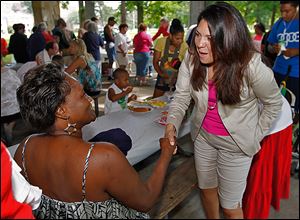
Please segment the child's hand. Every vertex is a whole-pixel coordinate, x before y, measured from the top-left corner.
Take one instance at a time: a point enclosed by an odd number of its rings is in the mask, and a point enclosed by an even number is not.
[[[128,86],[125,90],[125,91],[128,95],[131,91],[132,93],[133,87],[132,86]]]
[[[131,100],[137,100],[137,96],[134,94],[133,94],[128,98]]]
[[[280,51],[281,49],[281,46],[278,44],[274,44],[273,47],[274,50],[277,55]]]

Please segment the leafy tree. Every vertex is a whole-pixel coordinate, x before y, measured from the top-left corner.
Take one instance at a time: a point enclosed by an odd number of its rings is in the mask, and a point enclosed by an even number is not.
[[[69,1],[60,1],[61,7],[64,9],[68,9],[69,3]]]
[[[71,12],[68,16],[67,21],[67,23],[68,23],[72,25],[72,26],[75,25],[79,25],[79,19],[78,12],[76,11]]]
[[[32,3],[32,1],[21,1],[20,3],[22,8],[24,8],[24,12],[31,14],[33,14]],[[61,7],[64,9],[68,9],[69,1],[60,1]]]
[[[103,27],[107,22],[108,18],[112,16],[118,17],[120,16],[117,16],[116,10],[115,10],[111,7],[104,4],[103,1],[95,1],[95,13],[97,17],[98,15],[100,19],[100,23]]]
[[[135,10],[137,10],[139,5],[142,4],[143,8],[143,22],[147,24],[148,26],[157,28],[159,26],[160,20],[162,17],[166,17],[170,20],[174,19],[172,18],[177,18],[181,20],[183,24],[187,26],[189,17],[189,2],[187,1],[126,1],[126,5],[127,11],[131,12]]]
[[[14,12],[14,13],[18,13],[17,12],[21,11],[21,4],[19,3],[14,3],[11,8]]]
[[[238,9],[239,9],[241,13],[245,19],[248,25],[252,25],[256,22],[260,22],[264,24],[268,28],[272,25],[274,21],[271,20],[272,16],[272,13],[276,13],[274,17],[278,17],[280,16],[279,7],[279,2],[277,1],[228,1],[229,3],[233,5]],[[275,6],[275,12],[272,11]]]
[[[225,1],[236,7],[241,13],[249,27],[253,27],[254,23],[259,22],[263,23],[266,27],[268,29],[273,25],[276,20],[276,19],[280,17],[279,5],[279,1]],[[214,3],[217,1],[207,1],[208,6],[209,5]]]
[[[154,27],[157,28],[162,17],[167,17],[170,21],[174,18],[179,18],[186,27],[188,25],[189,15],[189,1],[126,1],[127,21],[128,24],[134,24],[138,25],[138,22],[132,22],[133,17],[131,13],[136,13],[139,5],[139,22],[142,21],[150,27]],[[279,5],[279,1],[226,1],[235,6],[240,11],[248,25],[252,28],[255,22],[261,22],[265,25],[267,29],[280,17]],[[103,1],[95,1],[95,14],[100,17],[100,23],[102,26],[106,24],[108,17],[113,16],[120,18],[121,16],[121,10],[113,10],[111,7],[104,5]],[[21,8],[24,8],[27,13],[33,13],[32,8],[32,1],[21,1]],[[61,7],[67,9],[70,1],[60,1]],[[206,5],[209,5],[217,1],[206,1]],[[16,6],[14,9],[18,9]]]
[[[13,34],[14,32],[14,31],[11,25],[8,25],[7,30],[8,28],[8,32],[9,34]]]
[[[22,9],[23,8],[25,13],[32,14],[33,14],[32,3],[31,1],[22,1],[21,4]]]

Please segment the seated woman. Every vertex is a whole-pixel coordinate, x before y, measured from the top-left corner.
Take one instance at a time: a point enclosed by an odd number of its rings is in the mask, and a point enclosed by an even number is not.
[[[58,218],[62,216],[72,218],[148,218],[147,211],[153,206],[161,191],[168,165],[175,150],[175,145],[170,145],[168,139],[160,138],[161,154],[151,175],[147,180],[143,181],[135,170],[129,163],[123,153],[114,145],[106,142],[96,143],[90,143],[82,140],[82,127],[97,119],[91,107],[91,99],[85,93],[81,84],[71,76],[62,71],[60,67],[53,64],[46,64],[28,72],[25,76],[24,82],[17,91],[17,97],[22,115],[30,124],[44,133],[31,136],[21,142],[15,154],[14,158],[19,166],[22,167],[22,173],[30,184],[37,186],[43,190],[40,207],[34,213],[37,218]]]
[[[5,141],[7,145],[8,146],[12,145],[12,133],[16,123],[16,119],[17,120],[21,118],[18,102],[17,104],[16,90],[21,84],[21,82],[17,75],[15,70],[5,67],[4,65],[2,55],[1,58],[1,136]]]
[[[67,73],[72,74],[75,72],[77,73],[75,74],[79,81],[84,87],[85,92],[89,95],[92,96],[96,96],[100,94],[101,86],[101,74],[97,64],[91,54],[87,52],[87,49],[85,44],[83,40],[82,39],[79,39],[71,41],[68,51],[72,56],[73,54],[73,61],[65,70]]]

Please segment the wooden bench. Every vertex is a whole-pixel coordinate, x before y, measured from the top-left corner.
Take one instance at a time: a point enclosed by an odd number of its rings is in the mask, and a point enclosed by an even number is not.
[[[168,215],[168,213],[172,210],[187,197],[194,188],[197,187],[197,178],[194,165],[194,157],[189,157],[177,167],[166,177],[163,189],[160,196],[158,200],[154,206],[149,212],[150,217],[154,219],[161,219]]]

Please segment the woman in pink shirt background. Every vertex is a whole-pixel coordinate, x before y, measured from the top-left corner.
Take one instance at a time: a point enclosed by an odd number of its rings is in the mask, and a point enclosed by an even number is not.
[[[150,57],[150,49],[152,46],[152,40],[149,34],[146,33],[147,27],[145,24],[141,23],[138,30],[139,30],[138,34],[135,35],[133,40],[134,50],[134,61],[136,65],[136,75],[139,81],[140,85],[144,84],[145,86],[146,82],[147,67]]]

